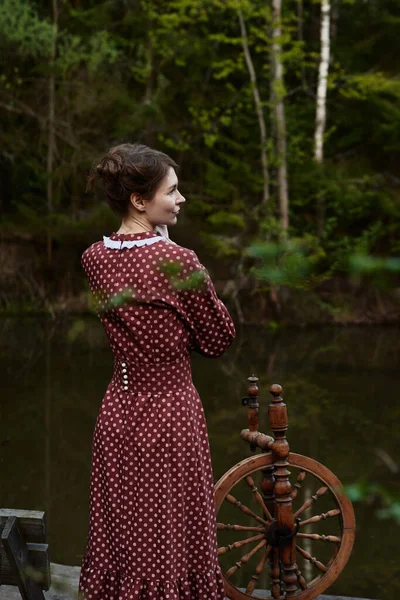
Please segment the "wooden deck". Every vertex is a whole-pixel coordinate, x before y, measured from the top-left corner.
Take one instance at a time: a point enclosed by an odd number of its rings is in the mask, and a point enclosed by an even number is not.
[[[73,567],[51,563],[51,573],[52,585],[49,591],[44,593],[46,600],[77,600],[77,593],[80,569],[78,566]],[[17,588],[9,586],[0,586],[0,600],[22,600]],[[351,598],[340,596],[320,595],[317,600],[365,600],[367,599]]]

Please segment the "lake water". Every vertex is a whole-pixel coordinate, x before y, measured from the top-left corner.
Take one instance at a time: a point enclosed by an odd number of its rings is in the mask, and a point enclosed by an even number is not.
[[[350,328],[289,329],[276,333],[258,328],[239,328],[236,341],[223,357],[213,361],[193,354],[193,379],[203,401],[208,423],[215,479],[251,453],[238,434],[247,424],[247,410],[241,406],[241,398],[247,394],[247,377],[254,373],[259,377],[261,430],[268,433],[266,411],[269,400],[268,388],[271,383],[281,383],[289,414],[288,438],[292,451],[313,457],[333,471],[344,484],[379,485],[400,499],[399,468],[400,379],[399,374],[400,328]],[[0,327],[0,369],[2,374],[1,401],[0,457],[1,477],[0,505],[4,507],[46,510],[51,561],[79,566],[86,541],[88,518],[90,459],[93,429],[100,403],[112,373],[112,358],[101,325],[93,318],[73,318],[58,322],[37,318],[3,318]],[[370,491],[362,501],[355,503],[357,526],[356,543],[348,565],[327,593],[369,598],[392,599],[400,593],[400,527],[393,519],[381,519],[378,514],[383,501]]]

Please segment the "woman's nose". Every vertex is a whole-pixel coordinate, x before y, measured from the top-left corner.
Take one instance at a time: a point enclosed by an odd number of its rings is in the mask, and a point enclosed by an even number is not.
[[[178,202],[181,203],[186,202],[186,198],[178,191]]]

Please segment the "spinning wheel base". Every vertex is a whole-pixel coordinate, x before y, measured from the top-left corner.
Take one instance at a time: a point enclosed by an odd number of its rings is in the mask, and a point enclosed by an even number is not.
[[[352,505],[344,493],[342,484],[331,471],[313,459],[290,452],[288,459],[288,469],[299,470],[298,482],[310,474],[321,486],[317,492],[316,500],[312,500],[311,505],[329,492],[329,497],[336,508],[314,515],[306,519],[303,514],[310,506],[304,508],[300,507],[293,515],[299,514],[298,529],[293,536],[297,558],[295,559],[296,589],[290,597],[302,600],[310,600],[323,592],[338,576],[347,562],[354,542],[355,520]],[[272,454],[261,454],[246,459],[236,465],[219,480],[215,487],[216,508],[218,521],[222,505],[227,501],[238,509],[238,513],[244,514],[250,518],[251,525],[229,525],[218,523],[219,534],[225,531],[235,532],[243,539],[229,546],[219,548],[220,557],[228,551],[246,547],[247,554],[224,574],[226,594],[232,600],[247,600],[257,598],[267,599],[272,597],[281,598],[289,597],[283,594],[272,596],[272,589],[266,592],[256,589],[256,583],[263,570],[274,562],[274,552],[277,552],[279,544],[272,545],[268,541],[271,537],[271,530],[277,529],[276,520],[268,521],[265,516],[261,517],[251,508],[236,499],[231,492],[242,482],[249,484],[249,478],[254,489],[254,480],[273,464]],[[252,579],[244,590],[242,585],[235,586],[232,576],[254,556],[259,562],[262,548],[268,553],[255,570]],[[303,548],[306,539],[327,544],[333,548],[332,555],[325,565]],[[302,558],[312,564],[317,574],[313,579],[306,581],[296,565]],[[308,530],[312,526],[317,530],[319,524],[331,520],[335,521],[338,535],[327,535]],[[270,580],[281,589],[283,588],[282,572],[281,570]],[[232,556],[232,560],[237,560],[237,553]],[[247,549],[254,545],[252,551]]]

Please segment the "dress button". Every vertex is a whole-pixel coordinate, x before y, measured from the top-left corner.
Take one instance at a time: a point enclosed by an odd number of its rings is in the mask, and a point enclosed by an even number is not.
[[[126,367],[125,369],[124,367],[122,370],[122,373],[126,373],[127,371]]]
[[[126,367],[126,363],[124,362],[122,363],[121,364],[122,367]]]
[[[128,390],[128,386],[124,386],[124,390]]]

